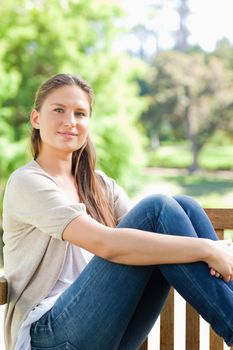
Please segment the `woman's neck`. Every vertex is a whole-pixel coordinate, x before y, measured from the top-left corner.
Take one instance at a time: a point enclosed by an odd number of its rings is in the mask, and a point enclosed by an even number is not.
[[[41,153],[37,158],[36,161],[47,173],[54,177],[61,177],[59,176],[66,177],[70,177],[71,175],[72,158],[72,154],[67,155],[53,156],[55,155],[52,156],[46,153],[46,154]]]
[[[66,195],[70,199],[72,203],[79,203],[80,201],[79,197],[77,184],[75,179],[71,172],[71,163],[72,159],[71,157],[67,158],[63,157],[48,157],[47,152],[46,155],[40,154],[36,160],[36,161],[44,171],[52,177],[58,186]]]

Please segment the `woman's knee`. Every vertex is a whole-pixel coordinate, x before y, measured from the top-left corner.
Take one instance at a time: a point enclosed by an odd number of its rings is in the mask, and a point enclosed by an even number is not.
[[[130,225],[127,227],[139,227],[144,226],[146,221],[152,223],[158,219],[158,217],[162,216],[167,213],[172,206],[176,206],[179,207],[178,203],[171,197],[161,194],[153,194],[148,196],[147,196],[142,199],[138,202],[133,207],[122,219],[118,225],[118,227],[123,227],[126,225]]]
[[[138,201],[138,205],[147,208],[155,208],[161,209],[165,206],[170,206],[175,204],[175,203],[174,199],[170,196],[163,194],[153,194],[143,198],[139,203]]]
[[[192,225],[188,216],[181,206],[172,196],[168,196],[163,194],[155,194],[147,197],[142,200],[146,208],[146,213],[147,217],[152,224],[155,228],[155,232],[166,233],[170,234],[177,233],[175,234],[193,235],[194,234]]]
[[[186,213],[190,213],[198,211],[202,211],[203,210],[199,203],[196,200],[189,196],[185,195],[177,195],[173,197],[185,211]]]
[[[180,211],[180,206],[175,199],[171,196],[166,195],[162,194],[153,194],[148,196],[143,199],[138,203],[139,207],[143,208],[143,212],[149,216],[151,216],[151,213],[154,218],[160,217],[164,215],[166,216],[170,214],[171,213],[172,214],[178,211]]]

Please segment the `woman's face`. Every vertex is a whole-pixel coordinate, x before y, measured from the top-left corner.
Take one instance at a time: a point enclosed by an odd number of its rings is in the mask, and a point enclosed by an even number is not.
[[[47,149],[67,153],[71,153],[81,148],[87,139],[90,119],[90,102],[87,93],[79,87],[75,85],[64,86],[52,91],[44,101],[40,110],[41,111],[33,110],[31,114],[31,123],[34,128],[39,129],[42,142],[42,152]]]

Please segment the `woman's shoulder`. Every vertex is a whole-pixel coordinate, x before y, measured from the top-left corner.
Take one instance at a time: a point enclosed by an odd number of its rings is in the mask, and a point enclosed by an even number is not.
[[[30,183],[33,186],[43,184],[44,180],[49,179],[49,183],[54,182],[52,178],[47,174],[46,174],[36,161],[33,160],[28,163],[18,168],[14,171],[11,174],[7,182],[7,188],[12,187],[22,188],[26,186],[30,187]]]
[[[101,179],[106,187],[111,189],[112,190],[115,188],[113,187],[117,185],[115,180],[107,175],[104,171],[98,169],[97,168],[96,173]]]
[[[105,187],[107,191],[113,198],[124,195],[126,198],[127,196],[123,188],[112,178],[107,175],[106,174],[106,173],[101,170],[96,170],[96,172],[100,177],[104,183]]]
[[[113,207],[115,216],[117,219],[118,222],[122,216],[132,207],[132,203],[130,199],[122,187],[118,185],[116,181],[112,178],[106,175],[103,171],[98,170],[95,172],[97,172],[103,181],[104,182],[108,197]]]
[[[96,169],[96,174],[98,174],[103,181],[108,181],[110,179],[106,174],[106,173],[99,169]]]

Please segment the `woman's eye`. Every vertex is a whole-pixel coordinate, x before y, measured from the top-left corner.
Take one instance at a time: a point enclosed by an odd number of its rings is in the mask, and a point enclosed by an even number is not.
[[[85,117],[85,114],[82,112],[75,112],[75,115],[79,117],[79,116],[84,117]]]
[[[56,108],[53,110],[59,113],[63,113],[65,111],[61,108]]]

